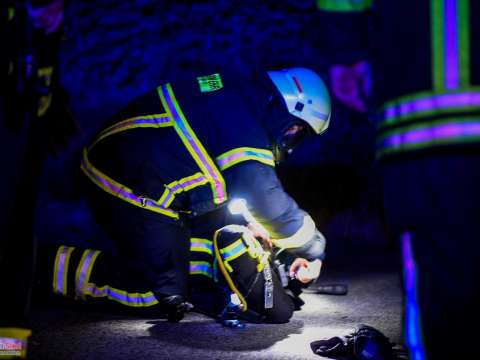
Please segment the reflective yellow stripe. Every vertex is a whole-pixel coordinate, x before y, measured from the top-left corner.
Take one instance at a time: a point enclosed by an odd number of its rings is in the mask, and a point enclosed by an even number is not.
[[[199,172],[193,175],[183,178],[177,181],[174,181],[167,185],[163,193],[158,202],[162,207],[168,208],[174,200],[176,195],[182,192],[190,190],[199,186],[207,184],[209,180],[201,173]]]
[[[230,272],[233,272],[233,270],[229,263],[231,261],[232,261],[247,252],[247,248],[244,243],[242,239],[242,237],[231,244],[224,248],[220,250],[221,255],[222,253],[223,260],[227,268]]]
[[[203,252],[213,256],[213,245],[211,240],[199,238],[192,238],[191,237],[190,242],[191,240],[190,251]]]
[[[363,11],[368,9],[372,7],[372,0],[317,0],[317,8],[321,10],[327,11],[344,12],[354,12]]]
[[[149,307],[158,304],[158,301],[154,295],[153,292],[149,291],[145,293],[130,293],[126,291],[122,290],[106,285],[101,287],[97,287],[94,283],[88,283],[85,288],[84,294],[97,298],[100,297],[106,297],[110,300],[120,303],[127,306],[134,307]]]
[[[53,286],[53,292],[63,296],[67,296],[67,280],[69,261],[72,253],[75,248],[74,247],[60,246],[57,251],[56,257],[54,263]]]
[[[89,147],[89,150],[95,146],[98,142],[107,137],[120,132],[132,129],[139,128],[161,128],[166,127],[173,126],[173,122],[165,112],[161,114],[154,114],[138,116],[126,119],[107,128],[100,132],[100,133]]]
[[[213,278],[213,268],[211,264],[209,262],[205,261],[190,261],[190,267],[189,274],[192,275],[202,275],[206,276],[210,278]]]
[[[86,289],[91,273],[92,269],[97,257],[100,253],[100,251],[96,250],[85,249],[83,253],[82,257],[77,267],[76,276],[76,293],[78,297],[85,299]]]
[[[88,178],[103,190],[108,193],[125,201],[138,207],[146,209],[175,219],[179,218],[178,213],[162,206],[157,202],[152,199],[135,195],[132,190],[112,179],[97,169],[89,162],[86,149],[84,149],[84,154],[81,166],[82,170]]]
[[[309,216],[305,216],[303,224],[297,232],[293,235],[289,237],[281,239],[271,239],[274,245],[280,248],[297,248],[302,246],[308,242],[315,235],[315,231],[316,227],[313,219]]]
[[[163,106],[174,123],[174,128],[189,152],[210,183],[214,196],[213,200],[215,204],[221,204],[227,200],[227,194],[225,186],[225,182],[221,174],[192,129],[186,119],[176,99],[170,84],[166,84],[157,88],[158,95]]]
[[[238,289],[237,289],[226,268],[220,253],[218,246],[218,236],[222,229],[220,229],[215,232],[213,241],[214,245],[215,255],[217,259],[217,262],[227,283],[232,291],[238,296],[241,302],[242,306],[240,307],[242,311],[247,311],[247,303],[245,299]]]
[[[76,280],[77,296],[85,300],[87,295],[94,297],[106,297],[111,300],[115,301],[128,306],[137,307],[144,307],[156,305],[158,302],[153,293],[150,291],[146,293],[129,293],[123,290],[117,289],[108,285],[97,287],[97,285],[89,282],[92,270],[100,251],[86,249],[83,254],[76,271]]]
[[[228,168],[241,162],[251,160],[260,162],[270,166],[275,166],[274,157],[273,153],[270,151],[265,149],[246,147],[240,147],[228,151],[220,155],[215,159],[219,167],[222,171]]]

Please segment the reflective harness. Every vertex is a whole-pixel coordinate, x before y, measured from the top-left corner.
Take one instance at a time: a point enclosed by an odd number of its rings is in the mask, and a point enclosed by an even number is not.
[[[86,176],[103,190],[131,204],[175,219],[179,218],[179,213],[169,208],[171,204],[179,193],[191,190],[199,186],[209,184],[213,195],[213,203],[222,205],[227,199],[226,185],[221,171],[241,162],[251,160],[258,161],[274,167],[273,153],[269,150],[247,147],[236,148],[219,155],[214,162],[190,126],[181,109],[176,99],[170,83],[157,88],[157,92],[165,113],[145,115],[129,118],[109,127],[101,132],[89,147],[84,149],[81,167]],[[198,172],[165,185],[165,189],[159,199],[153,199],[143,196],[136,195],[129,187],[119,183],[95,167],[89,160],[88,155],[92,148],[105,138],[123,131],[141,128],[150,128],[159,129],[172,126],[199,168]]]

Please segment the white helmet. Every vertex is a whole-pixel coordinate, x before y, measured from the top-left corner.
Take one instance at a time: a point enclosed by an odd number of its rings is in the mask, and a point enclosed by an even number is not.
[[[269,71],[268,75],[282,96],[287,106],[289,113],[308,123],[316,134],[321,134],[328,128],[331,114],[331,106],[329,93],[323,81],[314,71],[304,68],[292,68],[279,71]]]

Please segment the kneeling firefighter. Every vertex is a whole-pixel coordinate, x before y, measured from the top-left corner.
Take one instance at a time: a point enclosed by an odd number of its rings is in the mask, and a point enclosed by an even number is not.
[[[239,83],[235,77],[217,73],[177,83],[168,83],[135,100],[111,120],[84,151],[81,167],[87,179],[87,196],[94,216],[116,243],[123,260],[115,262],[99,251],[60,245],[52,256],[54,293],[79,298],[103,298],[136,308],[158,307],[167,311],[171,320],[178,321],[191,306],[187,300],[202,308],[202,298],[195,289],[208,287],[186,286],[200,278],[225,290],[229,299],[232,292],[238,300],[241,311],[253,310],[267,322],[286,322],[293,314],[294,302],[285,292],[268,253],[262,247],[255,236],[268,240],[276,251],[288,258],[286,272],[297,273],[300,281],[307,282],[318,276],[326,242],[312,220],[283,189],[275,171],[275,164],[283,160],[305,136],[323,133],[327,129],[330,118],[330,100],[324,83],[316,73],[306,68],[292,68],[267,72],[251,82]],[[230,215],[226,205],[235,198],[242,198],[251,216],[243,220],[244,226],[225,226],[239,221],[237,216]],[[313,273],[302,278],[301,274],[306,268]]]

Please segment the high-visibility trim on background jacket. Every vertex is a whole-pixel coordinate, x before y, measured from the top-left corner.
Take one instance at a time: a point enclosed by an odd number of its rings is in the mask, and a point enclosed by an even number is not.
[[[346,12],[363,11],[370,8],[372,5],[372,0],[317,0],[317,8],[321,10],[327,11]]]
[[[466,117],[444,118],[435,121],[417,122],[411,125],[397,128],[384,133],[378,137],[377,146],[379,157],[388,154],[420,149],[439,145],[475,142],[480,141],[480,116],[464,116]]]
[[[434,0],[406,4],[400,1],[374,1],[375,26],[380,26],[377,37],[373,40],[380,50],[377,54],[377,97],[383,106],[379,109],[377,147],[377,157],[381,158],[410,151],[427,150],[441,147],[468,144],[478,146],[480,142],[477,123],[480,118],[480,90],[477,70],[473,61],[478,58],[478,48],[474,46],[480,28],[472,20],[472,13],[476,11],[477,3],[471,0]],[[359,20],[361,16],[365,20],[372,14],[359,9],[345,7],[344,12],[352,13],[342,20],[338,12],[334,13],[335,5],[340,6],[344,1],[317,0],[319,9],[332,11],[330,19],[324,17],[325,23],[338,32],[340,38],[356,38],[355,33],[361,33],[362,29],[355,27],[335,26],[334,21],[352,21],[352,16],[356,17],[357,24],[365,26],[368,22]],[[409,11],[416,11],[415,21],[407,27],[398,26],[390,17],[402,18]],[[391,47],[388,39],[400,39],[395,46]],[[408,36],[418,32],[418,38],[409,40]],[[397,76],[395,68],[404,67]],[[413,51],[414,63],[409,63]],[[396,13],[402,8],[401,14]],[[335,49],[335,43],[330,46]]]
[[[469,85],[470,77],[469,26],[469,0],[430,0],[430,11],[432,42],[431,46],[432,50],[432,70],[433,88],[438,91],[445,90],[455,90]]]
[[[401,123],[417,119],[439,115],[458,114],[474,111],[480,111],[480,88],[476,87],[466,89],[462,89],[458,91],[447,91],[439,92],[425,91],[400,97],[387,102],[381,109],[379,123],[378,125],[380,129],[390,126],[395,126]]]

